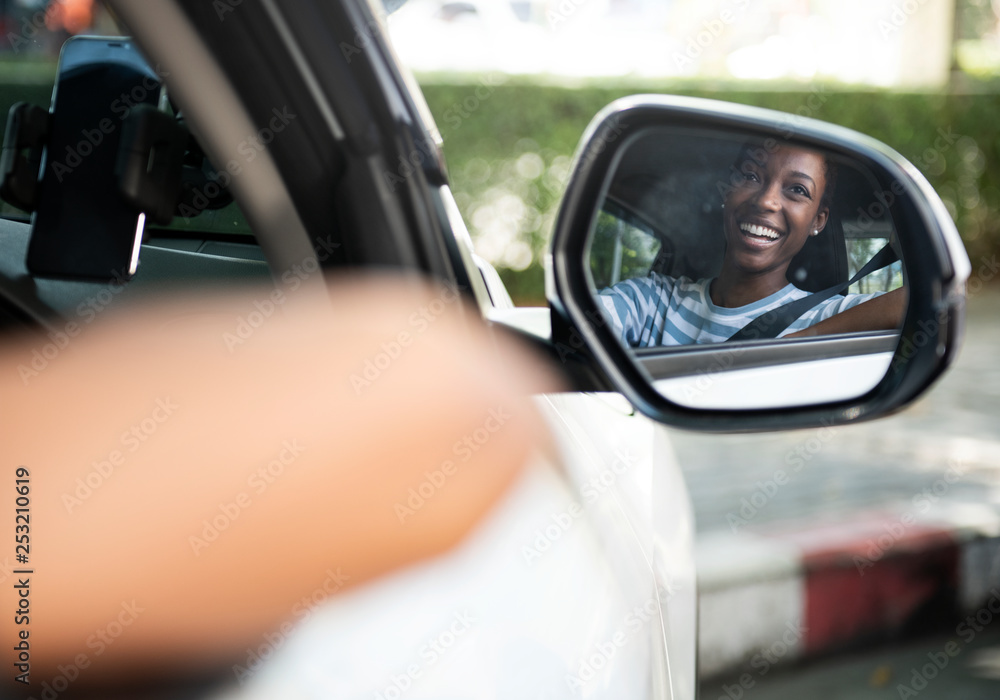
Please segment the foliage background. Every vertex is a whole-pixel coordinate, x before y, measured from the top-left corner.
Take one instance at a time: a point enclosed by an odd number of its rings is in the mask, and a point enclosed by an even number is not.
[[[575,148],[588,122],[601,108],[617,98],[639,92],[690,95],[800,113],[860,131],[886,143],[916,164],[942,197],[957,224],[974,264],[1000,250],[1000,95],[988,84],[965,84],[959,93],[905,93],[883,90],[855,90],[823,85],[756,91],[725,86],[677,84],[550,85],[480,75],[461,82],[452,77],[420,76],[421,85],[442,137],[452,186],[480,253],[496,265],[518,304],[544,304],[542,261]]]
[[[732,86],[678,83],[552,84],[497,75],[449,76],[418,76],[441,137],[453,190],[480,253],[496,266],[518,305],[544,305],[543,259],[576,147],[585,128],[596,113],[616,98],[639,93],[691,95],[797,113],[804,109],[810,116],[857,130],[885,142],[917,165],[942,197],[957,224],[975,267],[1000,252],[1000,90],[995,83],[966,82],[948,92],[904,93],[885,90],[854,90],[822,85],[756,91]],[[0,114],[6,114],[11,103],[21,100],[47,105],[51,94],[51,63],[22,62],[16,71],[0,76]]]

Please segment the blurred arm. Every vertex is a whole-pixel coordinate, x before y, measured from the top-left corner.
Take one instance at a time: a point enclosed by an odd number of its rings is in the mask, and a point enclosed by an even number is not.
[[[461,314],[455,293],[383,279],[333,287],[332,304],[301,302],[295,314],[276,313],[243,337],[236,331],[268,294],[143,307],[88,328],[34,376],[23,373],[43,341],[33,338],[0,349],[3,463],[0,502],[8,537],[3,556],[13,553],[15,468],[22,464],[30,473],[30,625],[14,625],[16,574],[0,582],[0,637],[9,663],[18,630],[30,629],[32,689],[51,678],[57,665],[87,659],[78,684],[135,673],[174,675],[241,659],[281,622],[293,618],[293,608],[338,573],[337,587],[355,585],[403,564],[441,552],[460,540],[498,498],[545,436],[528,394],[556,389],[556,383],[520,348],[488,336],[474,311]],[[416,508],[409,494],[428,480],[431,473],[434,493]]]

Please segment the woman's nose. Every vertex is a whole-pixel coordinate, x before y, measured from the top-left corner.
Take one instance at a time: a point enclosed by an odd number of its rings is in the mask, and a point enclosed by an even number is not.
[[[765,185],[758,190],[756,201],[757,206],[762,209],[772,211],[777,210],[780,205],[780,183],[772,182]]]

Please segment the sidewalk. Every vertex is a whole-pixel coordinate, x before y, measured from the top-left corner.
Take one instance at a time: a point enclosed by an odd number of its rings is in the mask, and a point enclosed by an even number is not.
[[[700,675],[704,677],[745,669],[753,677],[778,663],[858,646],[869,641],[895,639],[961,619],[995,598],[1000,613],[1000,358],[995,350],[1000,344],[1000,292],[984,292],[970,300],[965,346],[956,364],[923,400],[898,415],[856,426],[748,436],[720,436],[674,433],[674,441],[692,497],[696,519],[700,605]]]

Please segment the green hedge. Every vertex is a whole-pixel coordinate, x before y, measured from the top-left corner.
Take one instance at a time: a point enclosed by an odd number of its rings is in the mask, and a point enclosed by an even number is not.
[[[889,144],[918,166],[945,200],[967,245],[974,266],[1000,249],[1000,129],[996,128],[1000,105],[999,94],[911,94],[882,91],[851,91],[819,87],[813,91],[759,91],[642,85],[638,87],[568,87],[510,82],[495,85],[487,78],[459,84],[424,78],[421,85],[444,141],[444,151],[457,199],[479,244],[485,244],[485,255],[495,261],[519,302],[540,303],[544,296],[540,265],[571,156],[586,125],[600,109],[618,97],[639,92],[655,92],[698,96],[803,114],[861,131]],[[502,243],[509,238],[514,246],[530,245],[533,253],[530,265],[523,269],[524,254],[505,262]],[[529,154],[523,168],[518,168],[519,157]],[[486,227],[515,229],[489,232]],[[539,161],[545,166],[539,176]]]
[[[481,76],[460,80],[425,77],[420,80],[428,103],[444,141],[444,151],[457,200],[483,253],[496,263],[516,300],[522,303],[542,303],[544,296],[541,263],[570,164],[570,159],[587,124],[598,111],[616,98],[641,92],[693,95],[799,113],[856,129],[890,145],[919,166],[950,208],[975,266],[1000,250],[1000,131],[996,117],[1000,112],[1000,93],[943,94],[911,94],[882,91],[851,91],[819,87],[815,90],[756,91],[648,84],[610,87],[585,85],[568,87],[516,81],[497,76]],[[18,100],[48,105],[52,85],[28,80],[0,85],[0,114],[6,115],[9,105]]]

